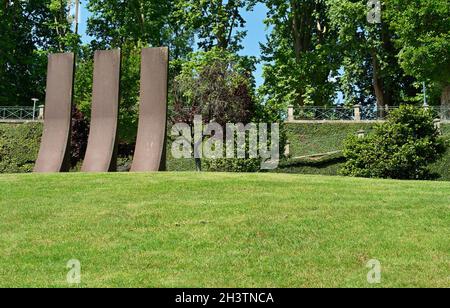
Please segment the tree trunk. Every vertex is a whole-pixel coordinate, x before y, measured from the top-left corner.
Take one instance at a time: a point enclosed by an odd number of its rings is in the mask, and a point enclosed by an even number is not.
[[[382,77],[381,79],[380,74],[381,69],[378,62],[376,51],[372,51],[373,71],[373,85],[377,103],[378,117],[383,118],[384,118],[386,114],[385,111],[386,101],[383,83]]]
[[[305,52],[310,49],[311,43],[311,28],[313,25],[311,17],[313,10],[312,3],[305,3],[301,4],[297,1],[291,0],[292,17],[291,24],[292,37],[293,41],[296,60],[297,63],[300,63],[302,57]],[[304,106],[304,100],[303,96],[305,91],[301,87],[297,91],[297,95],[296,102],[297,106]]]
[[[446,84],[443,88],[441,98],[441,116],[443,120],[449,120],[450,118],[450,84]]]
[[[395,48],[394,44],[392,40],[392,34],[389,29],[388,23],[382,22],[381,36],[382,40],[383,51],[385,55],[390,55],[387,57],[393,61],[398,61],[393,57],[399,52]],[[391,106],[394,99],[394,94],[397,88],[392,81],[396,78],[387,78],[384,80],[382,80],[383,84],[383,100],[385,106]]]

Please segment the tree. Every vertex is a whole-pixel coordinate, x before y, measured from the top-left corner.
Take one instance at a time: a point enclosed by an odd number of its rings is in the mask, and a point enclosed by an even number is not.
[[[2,47],[0,50],[0,105],[23,105],[28,103],[31,98],[39,94],[33,91],[36,88],[31,77],[31,75],[34,70],[33,62],[35,58],[34,53],[35,48],[32,33],[32,21],[27,17],[31,14],[29,4],[21,1],[5,1],[0,10],[0,39],[2,43]]]
[[[149,0],[130,0],[126,1],[106,0],[89,0],[88,4],[88,8],[92,14],[88,21],[88,33],[92,36],[96,38],[92,44],[95,48],[113,48],[120,47],[127,44],[139,47],[151,46],[156,47],[165,46],[169,46],[172,59],[177,59],[185,57],[192,50],[191,46],[193,39],[193,33],[183,19],[183,12],[179,9],[184,1],[180,0],[163,1]]]
[[[386,17],[386,11],[385,6],[381,6],[380,19],[372,21],[368,19],[371,8],[365,0],[354,1],[346,0],[330,0],[330,7],[329,14],[332,25],[339,34],[337,43],[337,47],[342,56],[342,69],[343,73],[340,79],[342,92],[346,103],[351,105],[358,104],[371,104],[375,102],[379,111],[383,111],[386,105],[398,105],[412,96],[416,96],[416,90],[413,86],[414,79],[406,77],[398,62],[397,55],[399,51],[394,45],[395,33],[391,30],[389,21]]]
[[[243,58],[231,52],[225,51],[218,48],[205,52],[201,51],[191,55],[188,61],[184,63],[180,74],[176,78],[174,84],[174,122],[192,123],[194,114],[202,115],[206,122],[213,121],[223,126],[229,123],[249,123],[255,114],[256,108],[254,93],[254,82],[252,74],[254,67],[251,63],[246,62],[247,58]]]
[[[392,29],[396,32],[397,36],[395,41],[400,49],[399,56],[400,63],[405,72],[420,81],[425,81],[441,90],[441,103],[443,107],[450,107],[450,0],[391,0],[386,2]]]
[[[0,38],[2,45],[0,52],[0,105],[28,105],[32,97],[43,98],[45,91],[45,83],[47,56],[48,52],[71,51],[75,49],[79,41],[79,37],[73,34],[68,16],[69,11],[68,7],[69,1],[63,0],[37,0],[33,1],[5,1],[0,10]]]
[[[327,1],[319,0],[302,0],[298,1],[278,0],[268,0],[264,1],[269,9],[266,25],[272,29],[268,43],[262,47],[265,64],[264,71],[265,82],[261,92],[267,100],[267,104],[275,115],[289,105],[302,106],[306,104],[327,105],[334,101],[336,89],[333,79],[337,74],[339,67],[338,55],[335,51],[336,34],[330,26],[330,21],[327,15],[328,6]]]
[[[69,51],[76,52],[80,43],[80,37],[72,28],[72,23],[75,17],[70,15],[70,8],[76,3],[72,0],[50,0],[47,6],[49,12],[43,24],[51,31],[44,36],[48,41],[47,51],[51,51],[64,52]]]
[[[213,1],[207,0],[186,0],[180,2],[180,8],[185,14],[186,23],[196,32],[199,41],[198,46],[205,51],[211,50],[214,46],[224,50],[236,52],[242,48],[240,44],[246,33],[243,29],[246,23],[241,14],[241,10],[252,10],[256,0],[217,0]]]
[[[122,142],[133,143],[136,137],[138,112],[139,108],[140,53],[143,47],[153,47],[168,46],[170,50],[170,81],[179,73],[183,61],[192,50],[193,39],[194,35],[192,29],[186,25],[181,8],[182,0],[163,1],[149,0],[131,0],[127,1],[105,0],[89,0],[88,7],[92,14],[88,21],[88,33],[95,38],[91,43],[89,50],[80,64],[79,71],[92,72],[92,61],[93,51],[98,49],[121,48],[123,63],[122,68],[119,128],[119,137]],[[77,74],[77,80],[86,79],[81,83],[85,86],[76,89],[77,102],[82,111],[89,115],[91,97],[90,80],[85,74]]]
[[[174,101],[172,108],[173,112],[171,116],[173,124],[180,123],[185,123],[193,125],[195,115],[202,115],[204,123],[214,122],[224,126],[228,123],[250,123],[256,112],[256,104],[254,94],[254,79],[252,75],[254,68],[254,63],[248,62],[248,58],[239,56],[234,53],[216,47],[207,52],[201,51],[191,54],[189,60],[184,63],[180,74],[175,78],[173,90]],[[201,171],[201,158],[195,158],[197,171]],[[202,140],[194,140],[194,149],[196,152]]]
[[[428,166],[439,159],[445,152],[447,146],[434,125],[432,112],[423,108],[419,108],[404,105],[390,114],[387,122],[376,127],[373,133],[366,137],[362,138],[351,136],[345,141],[344,154],[347,161],[341,171],[343,175],[361,177],[404,179],[414,180],[419,179],[429,179],[433,177]]]

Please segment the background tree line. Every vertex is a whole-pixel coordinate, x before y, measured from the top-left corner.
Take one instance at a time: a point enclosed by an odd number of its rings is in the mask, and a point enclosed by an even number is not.
[[[170,107],[172,119],[189,121],[193,114],[201,112],[207,119],[249,121],[254,118],[276,120],[283,116],[287,106],[347,104],[376,104],[381,107],[423,101],[422,82],[426,82],[429,104],[450,106],[450,0],[396,0],[382,1],[382,23],[374,24],[367,22],[368,11],[367,0],[151,0],[86,0],[85,4],[91,13],[86,31],[94,40],[83,44],[71,25],[70,10],[71,0],[49,0],[15,1],[3,0],[0,13],[0,105],[27,105],[32,97],[44,98],[46,58],[48,52],[73,51],[78,55],[75,97],[77,106],[88,116],[90,108],[93,52],[97,49],[122,47],[124,61],[123,66],[121,116],[121,138],[125,140],[134,138],[138,108],[140,48],[148,46],[169,46],[171,52]],[[243,13],[252,10],[257,3],[267,5],[267,43],[261,45],[263,59],[240,56],[246,23]],[[264,64],[264,84],[257,90],[253,74],[258,60]]]

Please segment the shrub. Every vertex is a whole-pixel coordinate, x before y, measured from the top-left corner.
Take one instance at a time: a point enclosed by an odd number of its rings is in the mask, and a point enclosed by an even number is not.
[[[227,159],[225,158],[220,159],[204,159],[205,166],[207,171],[214,172],[256,172],[260,171],[261,161],[260,159],[245,159],[231,158]]]
[[[203,159],[207,171],[214,172],[252,172],[267,171],[261,168],[262,158],[249,158],[250,150],[250,144],[249,135],[250,134],[246,133],[245,148],[246,158],[225,158],[226,156],[226,142],[224,145],[224,151],[223,158],[209,159]],[[285,126],[282,124],[280,124],[279,131],[279,141],[280,161],[283,157],[283,154],[286,143],[286,139]],[[269,129],[267,138],[268,144],[267,143],[268,148],[271,148],[271,134]],[[237,147],[234,147],[235,157],[237,157]],[[260,151],[257,149],[253,149],[253,151]],[[236,134],[234,138],[238,138]],[[258,146],[262,146],[259,143]],[[258,135],[259,137],[259,130]]]
[[[344,143],[344,154],[346,161],[341,171],[343,175],[359,177],[405,179],[429,179],[434,176],[429,169],[429,165],[437,161],[445,153],[446,144],[440,136],[438,131],[434,126],[433,117],[430,111],[412,106],[402,106],[397,110],[393,111],[386,122],[377,126],[369,136],[362,138],[351,136]]]
[[[30,123],[28,124],[22,124],[12,125],[10,124],[0,125],[0,173],[21,173],[32,172],[39,150],[42,131],[42,125],[38,123]]]
[[[71,141],[71,164],[72,168],[76,167],[84,158],[87,147],[88,138],[89,132],[89,124],[84,115],[75,105],[72,109],[72,118]]]

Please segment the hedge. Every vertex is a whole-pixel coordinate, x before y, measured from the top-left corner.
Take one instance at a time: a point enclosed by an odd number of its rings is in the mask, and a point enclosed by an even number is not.
[[[376,124],[368,123],[294,123],[286,124],[286,130],[287,138],[290,143],[290,153],[292,157],[296,157],[342,150],[343,146],[343,142],[348,134],[357,134],[361,129],[366,132],[370,132]],[[275,172],[312,174],[338,175],[343,162],[338,159],[317,164],[306,161],[299,161],[295,164],[289,164],[289,160],[281,163],[281,168]],[[431,166],[432,170],[441,176],[441,180],[450,180],[450,148],[443,159]],[[450,124],[444,124],[441,128],[443,134],[450,140]]]
[[[319,153],[325,153],[340,150],[343,148],[343,142],[348,134],[357,134],[358,131],[362,130],[369,132],[374,126],[374,124],[356,123],[319,123],[315,124],[305,123],[290,123],[285,125],[285,129],[288,141],[290,142],[290,152],[291,156],[300,156],[311,155]]]
[[[42,130],[42,125],[39,123],[29,123],[25,124],[0,124],[0,173],[22,173],[31,172],[38,154]]]
[[[320,123],[316,124],[286,124],[285,128],[287,137],[290,143],[291,159],[281,161],[280,167],[276,172],[333,175],[337,175],[343,161],[338,157],[326,157],[322,161],[296,160],[295,157],[324,153],[341,150],[345,137],[349,134],[355,134],[362,129],[368,132],[373,128],[374,124],[356,123]],[[40,137],[42,132],[42,124],[11,124],[1,123],[0,128],[0,173],[15,173],[32,171],[39,148]],[[170,141],[167,147],[168,153],[167,167],[169,171],[195,171],[195,164],[193,159],[173,159],[170,152],[171,146]],[[432,166],[432,170],[441,175],[442,179],[450,180],[450,149],[444,158]],[[450,124],[446,124],[441,126],[444,134],[448,137],[450,143]],[[123,158],[124,163],[129,164],[129,159]]]

